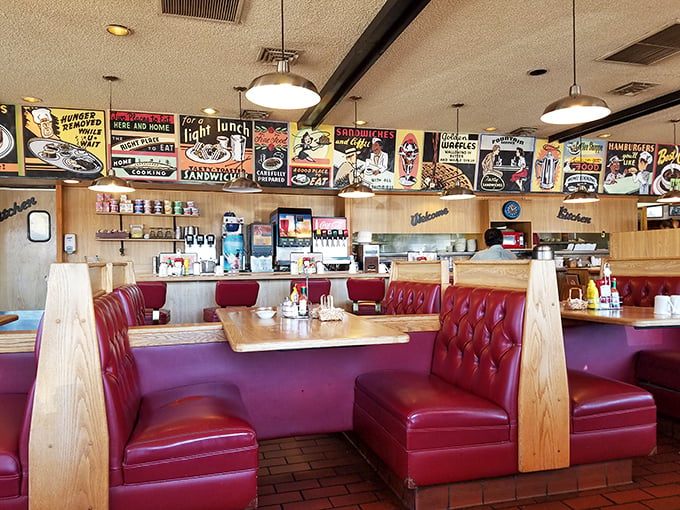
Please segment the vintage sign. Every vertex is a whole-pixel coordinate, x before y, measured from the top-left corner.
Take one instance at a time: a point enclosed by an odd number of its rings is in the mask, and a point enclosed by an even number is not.
[[[607,167],[603,184],[603,191],[608,194],[633,194],[646,195],[650,194],[652,182],[654,178],[654,162],[656,148],[655,144],[627,142],[621,142],[609,141],[607,147]]]
[[[288,167],[288,123],[264,121],[254,121],[254,143],[255,165],[254,169],[255,181],[266,187],[285,187],[287,183]]]
[[[227,182],[239,177],[242,170],[247,175],[252,175],[252,122],[237,119],[191,116],[180,115],[179,125],[180,137],[180,147],[179,156],[180,174],[179,179],[183,181],[216,182]]]
[[[361,180],[376,190],[381,189],[393,189],[395,181],[395,150],[397,131],[393,130],[351,127],[335,127],[334,132],[334,187],[343,187],[343,183],[354,183],[356,178],[347,176],[360,176]],[[356,168],[351,170],[344,163],[349,162],[354,159],[356,160]],[[415,184],[416,178],[412,176],[407,180]]]
[[[34,107],[22,106],[22,115],[25,175],[38,177],[75,178],[97,178],[102,172],[107,162],[105,112],[101,110],[68,109],[48,107]]]
[[[5,176],[12,176],[23,175],[19,167],[19,144],[17,138],[17,110],[14,105],[0,104],[0,175]]]
[[[130,180],[171,181],[176,181],[178,176],[177,169],[177,140],[175,115],[121,111],[111,111],[109,117],[109,127],[111,135],[111,162],[118,175]]]
[[[480,138],[480,147],[476,177],[476,189],[488,192],[524,192],[529,191],[532,175],[535,138],[504,135],[490,135],[482,134]]]

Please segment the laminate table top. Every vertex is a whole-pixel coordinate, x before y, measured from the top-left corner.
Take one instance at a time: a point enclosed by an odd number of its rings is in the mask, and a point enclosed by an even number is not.
[[[225,335],[233,350],[237,352],[248,352],[353,346],[400,343],[406,343],[410,340],[408,335],[386,325],[345,312],[342,320],[323,322],[317,319],[296,319],[284,318],[278,312],[272,319],[260,319],[255,313],[254,309],[238,308],[236,309],[218,309],[217,314],[223,326]]]
[[[654,309],[650,307],[625,306],[617,310],[569,310],[562,307],[560,316],[564,319],[617,325],[630,326],[636,328],[645,328],[676,327],[680,326],[680,316],[659,316],[654,314]]]

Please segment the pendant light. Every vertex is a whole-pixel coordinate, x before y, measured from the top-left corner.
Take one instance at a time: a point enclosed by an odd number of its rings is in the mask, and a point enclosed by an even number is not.
[[[375,194],[369,185],[366,184],[362,181],[361,172],[356,159],[353,164],[352,183],[342,189],[337,195],[343,198],[366,198],[373,197]],[[348,98],[354,102],[354,125],[356,128],[357,122],[357,102],[362,98],[359,96],[352,96]]]
[[[263,191],[262,187],[257,183],[246,175],[243,165],[243,157],[240,162],[240,166],[239,177],[226,183],[221,190],[236,193],[258,193]],[[246,87],[234,87],[234,90],[238,91],[239,105],[239,119],[243,121],[242,98],[242,94]]]
[[[460,179],[456,178],[454,186],[445,188],[440,196],[440,200],[462,200],[475,198],[476,196],[472,190],[461,185]],[[456,108],[456,128],[454,152],[454,162],[458,163],[458,149],[459,127],[459,112],[464,103],[456,103],[451,105]]]
[[[305,78],[290,72],[290,64],[285,54],[284,43],[284,15],[283,0],[281,0],[281,57],[277,64],[277,71],[257,77],[251,83],[246,93],[246,98],[253,103],[263,107],[275,109],[305,109],[320,103],[320,96],[314,84]]]
[[[135,188],[130,185],[127,181],[117,176],[116,176],[114,168],[110,166],[106,175],[95,179],[88,189],[96,192],[105,193],[127,193],[134,192]],[[112,109],[112,82],[117,81],[119,78],[115,76],[103,76],[103,79],[109,82],[109,116]]]
[[[677,179],[670,178],[669,190],[658,198],[656,202],[665,203],[676,203],[680,202],[680,190],[677,189]],[[675,147],[675,160],[678,161],[678,156],[679,148],[677,144],[676,134],[677,123],[680,122],[680,119],[675,119],[670,121],[673,123],[673,143]]]
[[[592,203],[597,202],[600,200],[597,194],[589,191],[583,182],[579,182],[575,190],[564,198],[563,203],[570,204]],[[582,162],[582,140],[579,136],[579,156]],[[581,167],[579,164],[579,175],[582,175]]]
[[[558,100],[548,105],[540,119],[542,121],[549,124],[575,124],[588,122],[600,119],[605,117],[612,112],[604,100],[593,96],[583,95],[579,86],[576,80],[576,33],[575,0],[572,0],[572,39],[573,71],[573,83],[569,90],[569,95]]]

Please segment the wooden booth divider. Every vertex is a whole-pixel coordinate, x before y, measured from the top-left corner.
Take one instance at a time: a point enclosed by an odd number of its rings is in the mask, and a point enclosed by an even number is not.
[[[526,299],[518,399],[518,420],[519,472],[527,472],[568,467],[570,463],[569,446],[569,398],[565,355],[560,313],[560,306],[555,274],[555,266],[553,260],[532,260],[528,261],[467,261],[454,263],[454,281],[456,285],[526,290]]]

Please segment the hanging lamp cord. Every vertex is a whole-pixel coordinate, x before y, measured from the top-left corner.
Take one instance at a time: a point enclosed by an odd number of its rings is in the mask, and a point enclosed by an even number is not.
[[[238,93],[239,115],[239,120],[243,120],[242,98],[242,91],[238,89]],[[239,173],[239,177],[244,178],[245,178],[245,173],[243,163],[243,158],[242,158],[239,164],[240,168]]]
[[[576,0],[572,0],[572,52],[573,84],[575,85],[577,84],[576,69],[576,25],[575,4]]]
[[[285,56],[284,37],[284,4],[283,0],[281,0],[280,4],[281,8],[281,59],[283,60],[287,60]]]

